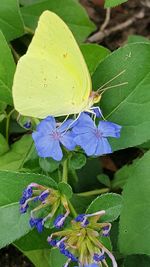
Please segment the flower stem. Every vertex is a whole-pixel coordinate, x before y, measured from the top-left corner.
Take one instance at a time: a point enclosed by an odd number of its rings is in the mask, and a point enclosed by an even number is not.
[[[66,160],[63,162],[63,169],[62,178],[62,182],[63,182],[67,183],[68,179],[68,159],[64,159]]]
[[[8,144],[9,134],[9,128],[10,118],[12,114],[15,110],[16,109],[12,109],[8,114],[6,118],[6,140]]]
[[[109,192],[110,189],[108,188],[101,188],[103,189],[98,189],[86,192],[78,193],[75,195],[86,197],[94,195],[97,195]]]
[[[68,199],[67,202],[68,200],[68,205],[71,212],[74,217],[77,217],[77,213],[72,204]]]
[[[72,169],[71,172],[72,178],[73,178],[75,183],[79,182],[78,181],[78,176],[75,170]]]

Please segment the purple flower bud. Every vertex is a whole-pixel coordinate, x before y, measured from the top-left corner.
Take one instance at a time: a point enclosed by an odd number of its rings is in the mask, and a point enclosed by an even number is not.
[[[41,218],[32,218],[34,217],[30,218],[30,219],[29,223],[31,227],[35,227],[34,226],[36,227],[38,232],[41,233],[43,230],[43,219]]]
[[[29,221],[30,226],[33,227],[35,226],[36,220],[35,218],[31,217]]]
[[[27,121],[23,126],[24,126],[24,128],[30,129],[31,127],[31,121]]]
[[[65,249],[66,246],[65,246],[64,242],[60,242],[59,247],[60,250]]]
[[[42,203],[46,198],[47,198],[49,194],[49,190],[46,190],[40,194],[38,198]]]
[[[110,232],[110,227],[111,229],[110,225],[106,225],[108,226],[104,226],[102,229],[102,234],[103,236],[108,237]]]
[[[75,219],[76,222],[82,222],[83,224],[83,226],[85,226],[89,224],[89,222],[86,218],[86,214],[79,214]]]
[[[56,246],[57,242],[57,240],[55,239],[49,239],[51,240],[48,239],[49,246],[50,245],[54,247]]]
[[[23,205],[26,201],[26,198],[24,196],[20,199],[19,204]]]
[[[99,254],[95,253],[93,257],[93,260],[98,261],[96,262],[100,262],[103,261],[106,257],[104,254],[104,253]]]
[[[36,223],[36,227],[38,232],[41,233],[43,230],[43,221],[42,223],[43,219],[42,218],[38,219],[38,221]]]
[[[20,212],[21,214],[26,213],[27,210],[29,206],[28,207],[28,203],[27,205],[23,206],[20,207]]]
[[[26,197],[24,198],[29,199],[31,196],[32,198],[33,191],[31,187],[29,185],[23,192],[23,197]]]
[[[82,222],[84,220],[85,216],[85,214],[79,214],[75,219],[76,222]]]
[[[70,259],[74,262],[78,262],[78,259],[70,252],[68,251],[70,250],[64,249],[63,249],[59,251],[61,252],[61,253]]]
[[[65,216],[63,214],[59,214],[61,215],[58,215],[54,221],[54,226],[58,229],[62,228],[64,225],[65,220]]]

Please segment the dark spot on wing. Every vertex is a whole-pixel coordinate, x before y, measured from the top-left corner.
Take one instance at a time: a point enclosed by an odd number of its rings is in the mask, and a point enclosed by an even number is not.
[[[44,87],[47,87],[47,80],[48,79],[44,78]]]
[[[62,57],[66,58],[68,54],[69,53],[66,53],[62,55],[64,56]]]

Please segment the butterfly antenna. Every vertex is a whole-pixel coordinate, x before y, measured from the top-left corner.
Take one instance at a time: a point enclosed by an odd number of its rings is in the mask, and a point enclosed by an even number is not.
[[[102,93],[111,88],[118,87],[128,84],[128,82],[124,82],[117,85],[114,85],[106,87],[105,86],[109,84],[113,81],[120,76],[125,73],[126,70],[124,70],[122,71],[114,77],[101,86],[96,92],[98,93]]]
[[[125,82],[118,84],[106,87],[106,88],[100,90],[99,92],[101,95],[106,91],[109,89],[122,86],[125,85],[129,84],[127,83],[129,82]]]

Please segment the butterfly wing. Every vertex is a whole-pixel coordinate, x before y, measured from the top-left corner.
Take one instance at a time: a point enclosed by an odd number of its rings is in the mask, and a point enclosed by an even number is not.
[[[13,96],[15,109],[23,115],[40,118],[44,118],[48,115],[59,116],[78,113],[87,107],[91,88],[91,79],[86,64],[78,46],[71,32],[65,23],[54,13],[46,10],[40,17],[37,29],[26,54],[19,60],[13,83]]]

